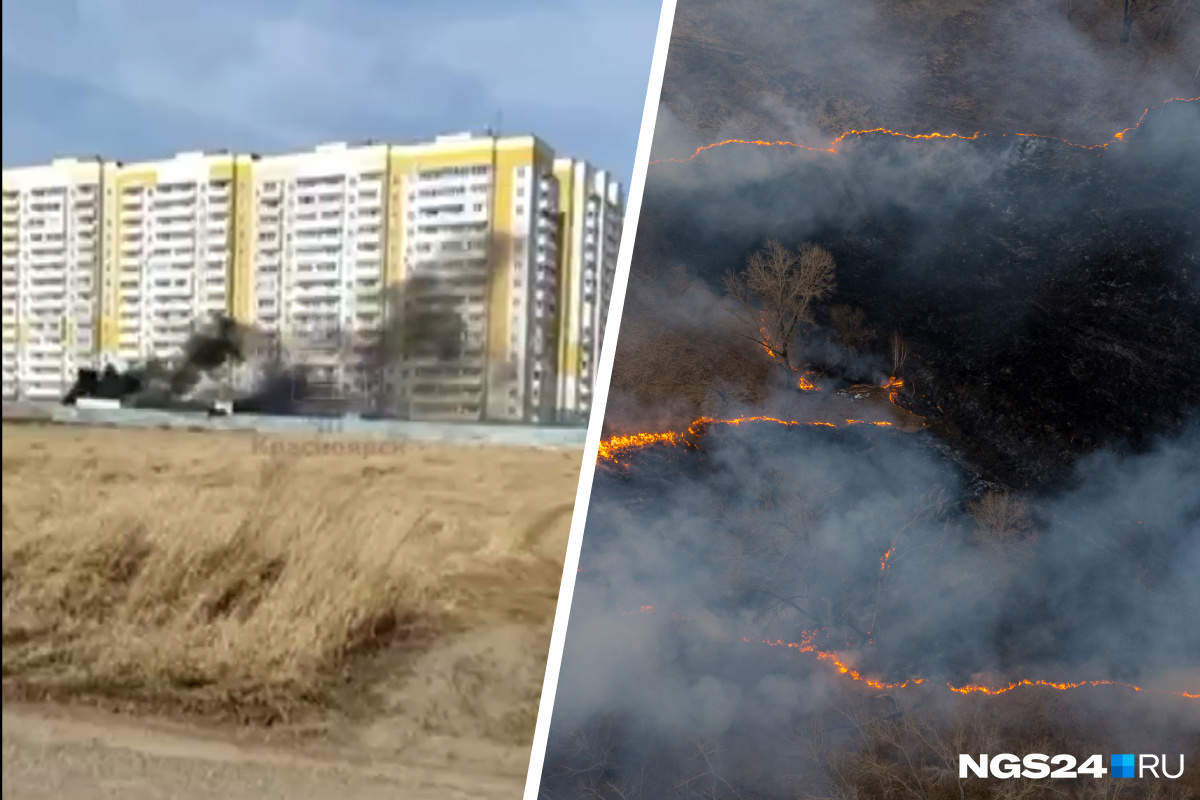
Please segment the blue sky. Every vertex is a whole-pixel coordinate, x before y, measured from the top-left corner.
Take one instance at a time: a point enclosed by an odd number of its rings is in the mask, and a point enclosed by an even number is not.
[[[660,7],[654,0],[223,0],[3,0],[3,165],[32,164],[62,155],[103,155],[124,160],[164,157],[183,149],[219,149],[267,152],[306,148],[325,140],[408,139],[489,127],[502,108],[502,130],[538,133],[560,153],[581,156],[616,172],[627,184],[637,143]]]

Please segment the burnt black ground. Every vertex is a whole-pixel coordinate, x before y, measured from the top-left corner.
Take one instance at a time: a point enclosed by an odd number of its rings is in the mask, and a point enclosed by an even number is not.
[[[702,191],[677,191],[669,181],[648,180],[645,215],[652,227],[639,232],[634,271],[682,262],[717,289],[719,277],[772,235],[790,244],[809,239],[830,248],[838,262],[838,293],[831,301],[859,306],[881,335],[874,348],[882,354],[892,330],[911,343],[911,355],[900,372],[912,391],[912,410],[928,417],[942,436],[964,451],[980,474],[1017,489],[1053,486],[1080,455],[1105,446],[1140,448],[1151,435],[1175,429],[1200,403],[1200,124],[1193,108],[1165,109],[1122,142],[1098,154],[1051,141],[994,138],[985,142],[915,143],[883,137],[866,140],[836,159],[787,152],[770,154],[773,176],[751,186],[710,181]],[[960,182],[944,164],[989,162],[986,180]],[[739,223],[713,225],[697,208],[739,207]],[[705,170],[705,164],[656,166],[662,170]],[[944,155],[932,164],[921,148],[940,147]],[[712,160],[748,157],[733,151],[714,154]],[[898,201],[896,175],[908,181]]]

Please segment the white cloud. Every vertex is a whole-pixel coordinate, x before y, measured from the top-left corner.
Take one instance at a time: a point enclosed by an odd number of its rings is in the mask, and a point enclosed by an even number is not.
[[[537,131],[561,149],[578,152],[624,172],[628,169],[636,143],[658,12],[653,0],[594,3],[577,0],[439,4],[377,0],[305,0],[283,3],[272,0],[210,0],[202,4],[177,0],[32,0],[4,5],[3,59],[29,75],[79,86],[120,99],[153,116],[189,117],[265,148],[305,146],[322,139],[418,137],[449,129],[482,128],[503,108],[506,128]],[[64,111],[25,102],[5,114],[43,119]],[[211,144],[238,148],[238,141]]]

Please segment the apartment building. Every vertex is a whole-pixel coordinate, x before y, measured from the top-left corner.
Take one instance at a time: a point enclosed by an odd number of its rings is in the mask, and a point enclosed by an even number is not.
[[[426,419],[550,420],[554,418],[556,377],[555,340],[557,261],[555,223],[558,210],[552,151],[534,136],[474,137],[464,134],[416,144],[324,145],[311,152],[260,158],[253,164],[252,235],[254,244],[248,306],[242,316],[277,338],[291,361],[307,363],[343,396],[359,398],[366,407],[380,402],[379,411]],[[382,333],[415,309],[440,309],[462,320],[462,348],[450,359],[419,352],[388,352]],[[396,292],[405,286],[420,286],[420,291]]]
[[[103,251],[102,228],[104,182],[114,171],[105,161],[64,159],[47,165],[4,172],[2,219],[3,344],[3,387],[5,398],[17,395],[19,387],[28,399],[56,399],[73,380],[76,367],[90,365],[96,348],[101,304]]]
[[[559,235],[560,247],[558,386],[558,420],[565,422],[586,422],[590,414],[595,375],[605,331],[624,217],[625,200],[622,187],[612,173],[595,168],[584,160],[561,158],[555,161],[554,170],[560,193]]]
[[[367,409],[417,418],[553,421],[568,407],[560,375],[565,360],[565,331],[583,342],[583,317],[603,319],[612,269],[587,279],[588,247],[602,260],[616,256],[591,241],[620,207],[620,187],[613,184],[597,206],[594,188],[581,192],[576,177],[593,187],[611,179],[580,162],[555,161],[552,149],[534,136],[491,137],[463,134],[410,144],[328,144],[305,152],[268,156],[194,152],[163,160],[125,164],[95,159],[4,171],[4,396],[51,400],[62,395],[79,367],[130,363],[176,355],[198,319],[221,311],[258,328],[287,361],[305,363],[320,386]],[[394,347],[397,337],[386,334],[432,308],[459,320],[453,356]],[[568,290],[559,283],[564,268],[573,282]],[[576,321],[564,328],[564,307]],[[598,343],[586,361],[594,366]]]
[[[252,158],[222,153],[190,152],[163,161],[126,164],[116,170],[115,177],[105,189],[105,221],[112,221],[109,251],[102,272],[105,298],[102,306],[99,353],[107,360],[123,365],[177,354],[190,336],[195,322],[215,314],[230,312],[245,319],[247,246],[244,228],[249,210],[240,207]]]

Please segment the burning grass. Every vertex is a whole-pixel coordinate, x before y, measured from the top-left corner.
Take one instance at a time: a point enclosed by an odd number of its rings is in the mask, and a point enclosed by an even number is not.
[[[283,459],[256,455],[248,438],[235,434],[4,426],[3,582],[3,672],[6,698],[82,700],[264,723],[287,722],[318,711],[362,709],[379,676],[403,673],[444,642],[470,640],[472,632],[503,626],[550,635],[579,453],[412,445],[385,457],[335,456]],[[546,652],[534,647],[507,660],[529,662],[523,687],[505,687],[512,697],[484,703],[498,718],[476,728],[494,738],[529,739]]]

